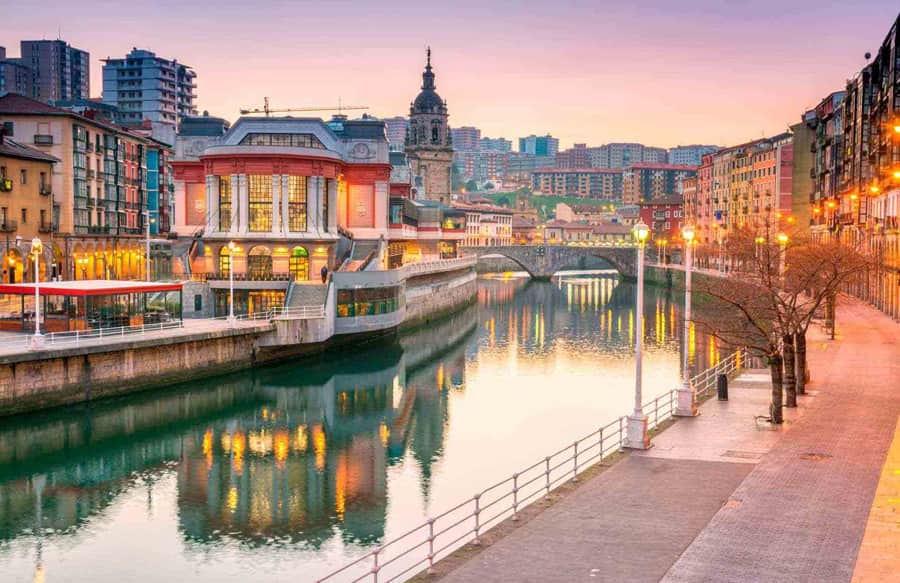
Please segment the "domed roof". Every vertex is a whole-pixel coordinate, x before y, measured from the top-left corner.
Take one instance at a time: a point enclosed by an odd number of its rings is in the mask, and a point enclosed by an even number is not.
[[[435,90],[434,75],[430,62],[431,52],[429,47],[427,51],[427,61],[425,70],[423,73],[423,81],[422,90],[413,102],[413,113],[434,113],[443,112],[445,105],[443,99],[439,96]]]

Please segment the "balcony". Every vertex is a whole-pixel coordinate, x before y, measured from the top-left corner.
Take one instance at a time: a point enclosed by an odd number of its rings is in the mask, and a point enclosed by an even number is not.
[[[90,225],[87,227],[88,233],[95,234],[106,234],[110,233],[110,225]]]
[[[40,146],[51,146],[55,143],[52,135],[42,134],[35,134],[33,137],[33,144]]]
[[[5,233],[14,233],[17,229],[17,221],[13,220],[0,220],[0,232]]]
[[[13,182],[10,178],[2,177],[0,180],[0,192],[10,192],[13,186]]]
[[[40,185],[39,188],[39,194],[43,196],[52,196],[52,188],[48,185]]]
[[[39,223],[38,229],[39,233],[45,233],[45,234],[53,232],[53,224],[47,221],[43,221]]]

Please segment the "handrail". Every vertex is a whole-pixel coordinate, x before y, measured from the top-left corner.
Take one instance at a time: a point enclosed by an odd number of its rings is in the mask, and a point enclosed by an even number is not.
[[[507,518],[517,520],[520,510],[536,499],[547,495],[564,482],[577,480],[577,476],[612,453],[621,450],[624,443],[627,416],[622,416],[506,478],[483,489],[468,499],[381,544],[371,551],[318,579],[318,583],[334,581],[395,581],[426,568],[430,570],[438,559],[448,555],[468,542],[478,544],[481,535]],[[698,394],[709,392],[719,374],[731,375],[741,370],[749,355],[743,347],[693,378],[699,386]],[[673,416],[677,405],[677,388],[672,390],[643,405],[642,410],[648,418],[648,428],[652,429]]]

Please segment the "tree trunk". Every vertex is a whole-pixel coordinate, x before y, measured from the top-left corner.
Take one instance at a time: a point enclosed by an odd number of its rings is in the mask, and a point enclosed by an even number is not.
[[[806,394],[805,389],[806,384],[809,380],[809,371],[807,359],[806,336],[806,330],[796,333],[795,338],[796,362],[796,380],[797,394],[802,395]]]
[[[782,348],[784,363],[784,378],[785,406],[793,408],[797,406],[796,394],[796,371],[794,341],[794,334],[788,334],[783,336],[783,344]]]
[[[772,402],[770,408],[771,423],[775,424],[779,424],[783,423],[782,405],[783,400],[782,393],[783,358],[779,352],[773,351],[769,356],[769,363],[772,381]]]

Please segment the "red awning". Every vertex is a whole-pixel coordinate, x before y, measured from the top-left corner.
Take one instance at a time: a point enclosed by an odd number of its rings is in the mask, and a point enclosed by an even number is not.
[[[182,283],[142,282],[106,280],[80,280],[78,281],[50,282],[41,282],[38,287],[40,294],[47,295],[76,296],[98,296],[153,292],[182,291]],[[0,284],[0,294],[34,295],[36,286],[32,283],[22,283],[20,284]]]

